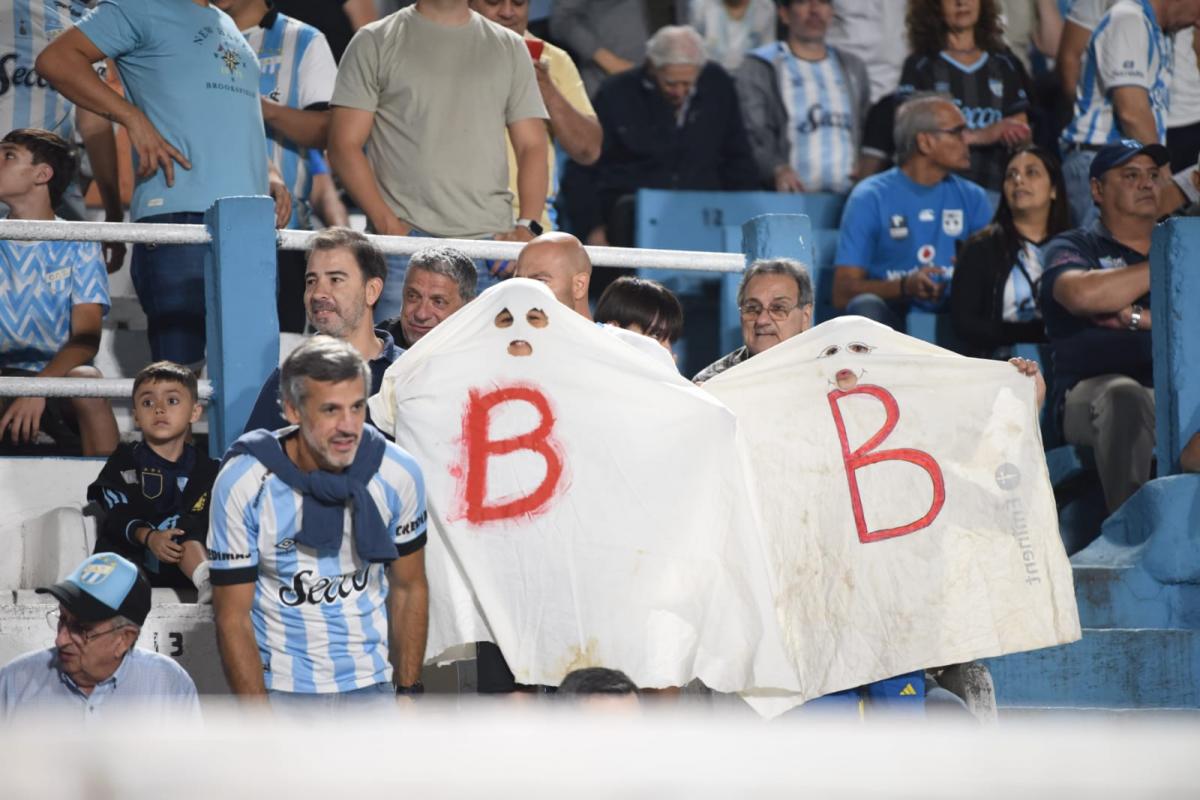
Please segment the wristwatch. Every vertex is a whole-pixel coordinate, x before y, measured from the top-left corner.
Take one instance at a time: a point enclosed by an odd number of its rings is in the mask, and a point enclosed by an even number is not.
[[[420,696],[424,694],[425,688],[419,680],[410,685],[395,685],[395,691],[396,695]]]
[[[1134,331],[1138,331],[1140,328],[1140,322],[1142,318],[1143,307],[1137,304],[1131,305],[1131,314],[1128,326],[1129,330]]]
[[[544,232],[544,228],[537,220],[525,218],[516,219],[516,226],[526,227],[528,229],[536,236],[540,236]]]

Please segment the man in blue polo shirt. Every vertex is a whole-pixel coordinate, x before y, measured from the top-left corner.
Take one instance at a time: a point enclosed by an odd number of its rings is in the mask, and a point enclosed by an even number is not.
[[[290,196],[275,172],[270,183],[259,90],[259,69],[256,55],[228,15],[206,2],[159,2],[155,0],[102,0],[76,26],[56,38],[37,59],[36,68],[66,98],[125,126],[133,149],[136,181],[130,212],[134,222],[202,224],[204,212],[220,197],[271,194],[277,198],[277,221],[284,222],[290,212]],[[152,360],[170,360],[199,369],[205,351],[204,264],[207,245],[138,245],[133,248],[131,277],[147,318]],[[106,58],[115,60],[126,94],[124,99],[96,76],[90,64]]]
[[[1065,440],[1092,448],[1109,512],[1113,511],[1149,479],[1155,440],[1155,415],[1152,362],[1149,249],[1158,209],[1160,169],[1170,162],[1166,147],[1127,139],[1103,147],[1096,153],[1090,168],[1092,196],[1099,209],[1099,219],[1086,227],[1070,230],[1046,244],[1041,289],[1041,305],[1054,360],[1055,374],[1052,408],[1060,416]]]
[[[903,332],[910,302],[934,312],[944,308],[954,265],[955,243],[989,224],[991,207],[983,188],[953,173],[970,165],[969,150],[964,137],[967,128],[963,115],[947,96],[919,94],[901,105],[896,114],[895,131],[896,156],[899,166],[860,182],[851,193],[842,217],[832,296],[834,306],[851,314],[867,317]]]

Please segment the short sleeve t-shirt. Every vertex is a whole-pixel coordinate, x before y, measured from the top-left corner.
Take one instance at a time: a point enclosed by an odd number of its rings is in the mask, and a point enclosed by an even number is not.
[[[358,30],[340,64],[332,104],[372,112],[375,120],[365,150],[385,202],[400,219],[433,236],[479,238],[511,229],[514,221],[505,150],[505,126],[526,118],[548,119],[537,85],[529,53],[521,37],[473,12],[465,25],[447,26],[431,22],[410,6]]]
[[[25,242],[0,240],[0,367],[40,372],[69,338],[72,308],[78,304],[93,303],[101,305],[106,314],[110,305],[107,274],[99,243],[62,241],[44,242]]]
[[[258,56],[260,67],[259,91],[265,101],[297,109],[327,109],[331,98],[337,68],[325,36],[314,27],[272,10],[260,24],[242,32]],[[267,155],[278,170],[293,198],[292,215],[288,223],[289,228],[306,228],[311,218],[308,202],[312,184],[311,164],[307,148],[298,145],[278,131],[267,129]]]
[[[70,142],[74,140],[74,106],[34,70],[34,60],[52,40],[79,20],[88,9],[82,0],[28,0],[6,3],[0,11],[0,53],[3,59],[0,63],[0,124],[5,132],[20,128],[39,128],[53,132]]]
[[[953,174],[933,186],[924,186],[912,181],[898,166],[859,182],[850,194],[842,218],[835,264],[865,268],[869,280],[895,279],[915,268],[938,265],[952,272],[957,243],[989,224],[992,213],[986,194],[980,186]]]
[[[1165,35],[1155,20],[1154,12],[1145,0],[1119,0],[1101,19],[1095,28],[1083,58],[1082,71],[1077,88],[1073,118],[1061,135],[1065,143],[1101,145],[1127,138],[1118,128],[1111,92],[1118,87],[1139,87],[1147,91],[1161,144],[1165,142],[1168,103],[1173,59],[1172,40]]]
[[[1146,261],[1148,257],[1115,241],[1100,222],[1096,221],[1090,227],[1068,231],[1052,240],[1043,247],[1045,269],[1040,286],[1042,311],[1054,361],[1056,390],[1065,391],[1083,379],[1109,373],[1125,374],[1148,386],[1153,385],[1151,332],[1116,330],[1097,326],[1088,319],[1073,315],[1053,298],[1054,286],[1059,277],[1068,271],[1123,268]],[[1149,308],[1149,294],[1136,301]]]
[[[362,560],[355,549],[351,511],[346,509],[341,547],[337,555],[320,555],[312,548],[296,544],[294,538],[302,526],[303,496],[272,474],[256,458],[242,454],[228,460],[214,484],[208,546],[212,580],[216,586],[255,582],[256,590],[251,615],[268,690],[304,693],[345,692],[390,680],[386,565]],[[370,480],[369,491],[401,557],[417,551],[425,545],[427,519],[423,476],[414,458],[389,441],[379,472]],[[277,436],[296,435],[293,427],[277,432]]]
[[[205,212],[219,197],[265,195],[268,189],[265,139],[259,94],[259,68],[256,56],[230,17],[215,7],[182,0],[102,0],[77,26],[105,56],[114,59],[128,99],[142,111],[162,136],[191,162],[191,170],[174,165],[174,186],[168,187],[163,169],[136,183],[130,213],[134,221],[152,215],[180,212]]]
[[[551,82],[573,108],[584,116],[596,117],[595,112],[586,92],[580,73],[568,54],[564,50],[545,42],[542,58],[547,64]],[[548,231],[554,227],[550,215],[552,201],[557,191],[556,163],[557,159],[555,150],[552,145],[548,150],[549,186],[545,211],[540,223]],[[505,136],[508,169],[509,189],[511,193],[514,218],[519,214],[519,199],[517,189],[517,179],[518,173],[515,153],[506,131]]]

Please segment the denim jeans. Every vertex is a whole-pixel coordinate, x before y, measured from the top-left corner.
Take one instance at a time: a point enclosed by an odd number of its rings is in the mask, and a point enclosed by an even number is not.
[[[197,367],[203,363],[206,343],[204,260],[209,249],[208,245],[181,245],[135,244],[132,251],[131,276],[136,293],[147,318],[152,360],[169,360],[190,367]],[[160,224],[204,224],[204,214],[196,212],[177,212],[141,218],[138,222]]]
[[[847,305],[845,314],[861,316],[880,323],[902,333],[906,333],[906,323],[907,309],[903,304],[895,303],[889,303],[873,293],[865,293],[854,297]]]
[[[1092,199],[1089,172],[1097,152],[1085,150],[1070,150],[1063,161],[1063,173],[1070,209],[1072,227],[1084,227],[1099,217],[1099,212]]]
[[[299,693],[269,690],[268,696],[272,709],[291,714],[319,714],[340,711],[363,711],[377,709],[395,708],[396,704],[395,690],[391,682],[383,682],[345,692],[319,693]]]

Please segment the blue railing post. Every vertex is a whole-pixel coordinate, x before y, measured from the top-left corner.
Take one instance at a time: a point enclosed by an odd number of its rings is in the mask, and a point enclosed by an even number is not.
[[[232,197],[219,199],[204,215],[212,240],[205,267],[207,346],[207,366],[215,390],[209,409],[209,455],[219,459],[243,429],[262,384],[278,362],[279,328],[276,301],[276,242],[273,201],[267,197]]]
[[[748,266],[753,260],[784,257],[798,260],[806,266],[815,286],[817,278],[813,263],[813,247],[811,222],[808,216],[803,214],[764,214],[753,217],[742,225],[742,248]]]
[[[1153,236],[1151,251],[1152,328],[1156,414],[1156,452],[1159,477],[1180,473],[1180,455],[1189,438],[1200,429],[1200,268],[1200,218],[1174,218],[1157,227]]]

